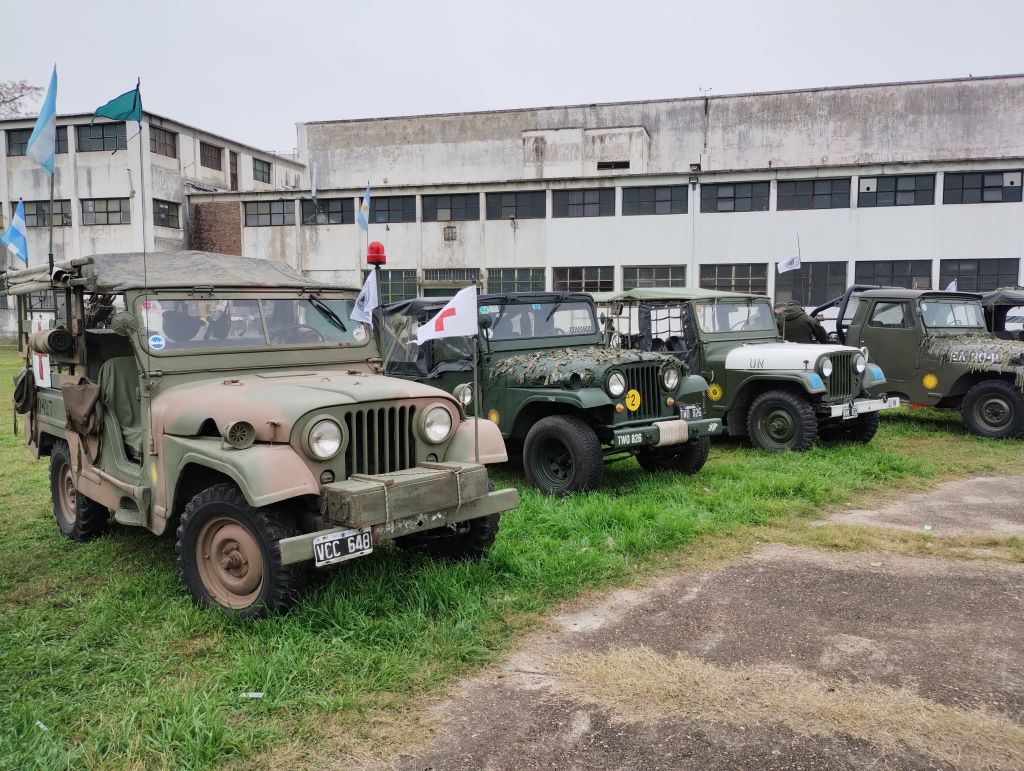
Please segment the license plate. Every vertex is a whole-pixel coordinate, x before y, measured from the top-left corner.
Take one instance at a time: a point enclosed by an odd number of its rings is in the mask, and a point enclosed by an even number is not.
[[[347,529],[325,534],[315,537],[313,541],[314,563],[316,567],[324,566],[337,563],[369,554],[373,551],[371,528]]]
[[[858,417],[858,409],[856,404],[851,403],[851,404],[844,405],[843,412],[843,420],[852,419]]]
[[[643,432],[637,432],[633,433],[618,434],[615,438],[615,447],[627,447],[644,445],[647,441]]]
[[[688,405],[680,407],[680,415],[683,420],[695,420],[703,418],[703,408],[699,405]]]

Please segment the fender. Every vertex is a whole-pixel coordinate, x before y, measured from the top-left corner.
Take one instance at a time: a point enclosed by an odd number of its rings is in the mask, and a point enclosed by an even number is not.
[[[739,382],[729,403],[735,403],[736,397],[755,384],[764,382],[771,387],[781,382],[797,385],[803,392],[813,395],[823,394],[827,392],[827,388],[820,376],[815,372],[777,372],[767,371],[763,373],[735,373],[736,375],[745,374],[747,375]]]
[[[190,438],[165,436],[163,445],[164,467],[172,484],[167,485],[167,506],[173,499],[182,470],[191,462],[225,474],[236,483],[246,499],[252,506],[259,507],[304,495],[319,495],[320,486],[311,469],[289,444],[256,444],[244,450],[224,448],[220,438]]]
[[[479,425],[479,461],[482,465],[508,462],[508,458],[503,438],[497,425],[489,420],[469,418],[459,424],[446,452],[446,458],[470,460],[475,459],[475,434],[473,420],[477,421]]]

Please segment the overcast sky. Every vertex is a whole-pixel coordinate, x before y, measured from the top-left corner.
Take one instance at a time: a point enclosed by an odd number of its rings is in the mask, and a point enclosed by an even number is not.
[[[1015,73],[1024,71],[1020,40],[1024,24],[1024,3],[1007,0],[900,0],[679,2],[604,0],[419,1],[415,0],[311,1],[172,0],[163,2],[37,0],[7,4],[4,15],[5,40],[0,77],[46,84],[54,61],[59,75],[58,112],[87,112],[133,86],[139,75],[146,109],[264,149],[289,152],[295,144],[295,122],[304,121],[694,96],[709,88],[711,95],[820,86]]]

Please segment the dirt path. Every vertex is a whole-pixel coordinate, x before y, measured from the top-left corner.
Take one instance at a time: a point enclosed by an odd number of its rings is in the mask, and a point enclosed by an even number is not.
[[[551,630],[533,635],[504,663],[460,685],[451,699],[434,706],[424,721],[434,729],[432,742],[412,750],[395,764],[402,769],[507,768],[958,768],[1024,768],[1024,563],[1003,559],[976,560],[905,556],[884,552],[844,552],[766,544],[718,569],[666,576],[646,588],[614,592],[599,602],[554,618]],[[843,511],[830,517],[831,527],[871,528],[876,534],[926,530],[935,535],[984,533],[997,541],[1022,535],[1024,477],[965,479],[875,510]]]

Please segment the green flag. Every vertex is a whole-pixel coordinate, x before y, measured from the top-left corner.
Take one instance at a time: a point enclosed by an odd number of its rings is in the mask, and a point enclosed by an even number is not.
[[[94,117],[105,117],[113,120],[124,121],[135,121],[141,123],[142,109],[141,96],[139,88],[140,80],[134,89],[119,96],[95,110]]]

